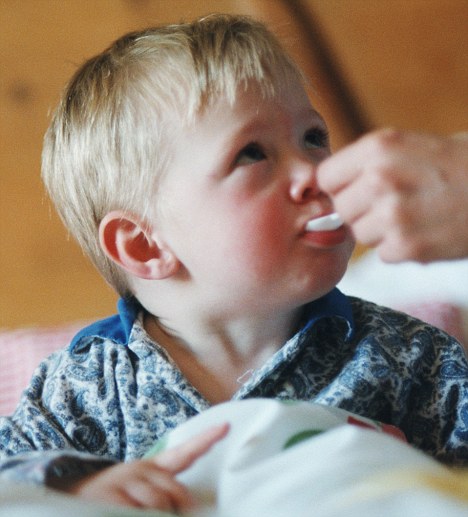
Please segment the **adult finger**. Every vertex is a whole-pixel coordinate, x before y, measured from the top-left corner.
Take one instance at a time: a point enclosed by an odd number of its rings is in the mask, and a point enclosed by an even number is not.
[[[358,178],[361,172],[362,158],[355,158],[359,151],[354,147],[350,146],[339,151],[319,163],[317,167],[317,181],[320,189],[330,195],[334,196],[342,190],[346,188]],[[359,144],[351,144],[356,146]]]
[[[320,188],[329,194],[333,196],[352,183],[362,174],[383,174],[384,178],[388,177],[387,172],[391,171],[394,176],[410,157],[418,164],[427,160],[427,156],[422,151],[428,152],[428,137],[387,128],[368,133],[318,164],[317,177]],[[399,174],[400,179],[408,178],[407,174]]]

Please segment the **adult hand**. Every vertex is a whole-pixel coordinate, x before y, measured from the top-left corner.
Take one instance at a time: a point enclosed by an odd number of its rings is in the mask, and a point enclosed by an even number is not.
[[[371,133],[326,159],[318,166],[318,181],[321,189],[332,197],[335,209],[346,223],[350,225],[357,240],[367,246],[376,247],[381,258],[389,262],[408,260],[427,261],[468,257],[468,133],[445,137],[386,129]]]
[[[176,475],[189,467],[227,434],[229,427],[227,423],[213,428],[176,447],[160,453],[153,458],[118,464],[110,467],[81,479],[69,486],[61,488],[66,492],[92,501],[105,502],[133,507],[182,513],[191,509],[197,504],[192,495],[186,487],[177,481]]]

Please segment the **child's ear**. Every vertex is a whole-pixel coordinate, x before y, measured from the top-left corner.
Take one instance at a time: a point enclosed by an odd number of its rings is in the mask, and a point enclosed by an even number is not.
[[[101,247],[108,257],[130,274],[142,278],[152,280],[158,280],[170,277],[178,270],[180,263],[172,251],[164,244],[159,244],[152,235],[150,228],[138,218],[121,211],[114,211],[107,214],[102,220],[99,227],[99,238]]]

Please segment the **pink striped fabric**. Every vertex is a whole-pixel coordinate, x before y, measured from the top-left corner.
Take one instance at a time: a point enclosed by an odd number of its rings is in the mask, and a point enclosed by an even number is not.
[[[0,415],[7,415],[12,413],[20,397],[21,393],[28,384],[34,370],[43,359],[59,348],[66,347],[76,332],[86,324],[82,322],[76,322],[67,325],[45,328],[27,328],[0,332]]]
[[[457,339],[465,348],[468,352],[468,337],[464,333],[463,317],[461,308],[447,302],[441,302],[429,301],[427,302],[416,302],[398,305],[395,308],[402,311],[443,330]]]

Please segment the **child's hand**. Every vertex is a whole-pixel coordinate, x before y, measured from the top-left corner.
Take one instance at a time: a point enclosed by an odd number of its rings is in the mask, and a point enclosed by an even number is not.
[[[148,508],[179,513],[192,509],[197,504],[192,495],[187,488],[176,480],[175,475],[185,470],[227,434],[229,427],[228,423],[215,427],[170,450],[164,451],[150,459],[138,460],[128,463],[121,463],[81,479],[64,489],[68,493],[90,500],[105,502],[140,508]]]

